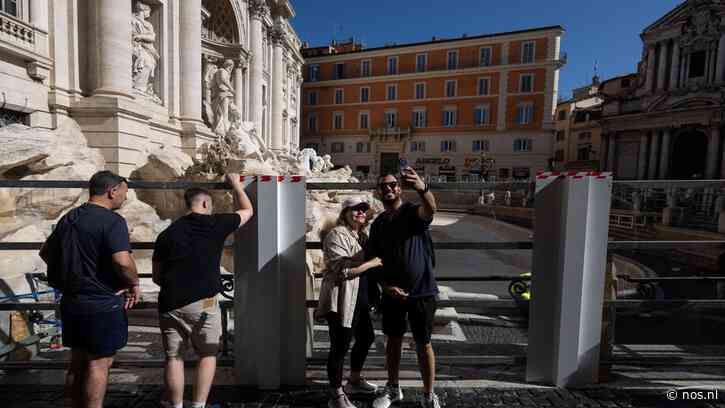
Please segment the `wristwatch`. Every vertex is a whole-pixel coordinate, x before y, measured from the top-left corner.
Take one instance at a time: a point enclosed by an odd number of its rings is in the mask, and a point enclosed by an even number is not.
[[[429,184],[425,183],[425,186],[423,190],[415,190],[420,194],[424,194],[428,192],[429,190]]]

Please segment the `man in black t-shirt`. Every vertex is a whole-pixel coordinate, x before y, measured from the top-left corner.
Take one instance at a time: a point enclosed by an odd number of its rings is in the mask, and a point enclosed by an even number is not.
[[[195,377],[192,407],[204,407],[213,381],[221,331],[221,316],[216,297],[222,290],[220,271],[220,263],[226,237],[246,223],[253,215],[252,205],[245,192],[238,174],[226,174],[225,179],[232,187],[240,209],[232,214],[212,214],[212,197],[207,190],[196,188],[188,189],[183,197],[190,212],[173,223],[157,237],[153,257],[153,281],[160,286],[158,306],[162,338],[166,356],[165,382],[167,390],[165,405],[171,407],[181,407],[183,403],[184,373],[183,346],[189,341],[200,358]]]
[[[75,275],[79,277],[81,282],[77,291],[65,291],[61,299],[62,336],[64,346],[71,348],[71,365],[66,383],[71,385],[71,394],[74,406],[102,407],[108,379],[108,372],[116,352],[127,344],[128,326],[126,310],[135,304],[140,294],[136,265],[131,253],[128,228],[125,219],[113,211],[121,207],[126,198],[128,187],[125,179],[109,171],[102,171],[93,175],[89,182],[89,201],[65,214],[39,253],[47,263],[60,259],[59,255],[50,252],[62,250],[62,246],[50,244],[56,240],[75,240],[69,247],[77,253],[79,261],[73,265]]]
[[[383,288],[381,308],[383,316],[383,332],[387,336],[386,361],[388,380],[385,391],[373,403],[373,408],[386,408],[404,398],[399,385],[399,369],[403,336],[406,330],[406,316],[410,325],[417,351],[420,370],[424,385],[423,406],[433,408],[441,407],[438,398],[433,391],[435,376],[435,355],[430,341],[436,307],[436,296],[438,292],[434,271],[434,254],[429,228],[436,210],[435,198],[426,185],[412,168],[406,166],[402,173],[402,179],[420,194],[422,205],[401,201],[402,188],[396,176],[388,174],[378,178],[377,192],[386,210],[376,218],[371,227],[368,252],[370,257],[379,256],[382,260],[383,266],[376,279]]]

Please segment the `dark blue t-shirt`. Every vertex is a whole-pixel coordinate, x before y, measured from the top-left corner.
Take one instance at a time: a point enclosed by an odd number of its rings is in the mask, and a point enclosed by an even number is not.
[[[429,227],[432,220],[423,220],[418,215],[418,209],[421,205],[405,202],[396,210],[388,210],[379,215],[371,226],[369,251],[371,257],[379,256],[383,263],[382,271],[378,274],[378,280],[388,285],[399,287],[408,293],[410,297],[422,297],[436,295],[438,291],[434,273],[433,256],[433,247]]]
[[[123,298],[114,294],[125,287],[113,263],[112,254],[123,251],[131,251],[127,223],[123,217],[108,209],[91,203],[86,203],[72,210],[64,216],[76,219],[75,224],[78,229],[78,248],[80,252],[82,264],[82,274],[85,278],[83,289],[77,293],[64,293],[62,300],[66,310],[76,313],[95,313],[108,312],[123,307]]]

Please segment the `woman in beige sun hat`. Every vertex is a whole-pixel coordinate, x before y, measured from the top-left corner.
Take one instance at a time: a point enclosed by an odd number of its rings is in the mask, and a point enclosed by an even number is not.
[[[370,308],[367,271],[382,265],[381,259],[376,258],[366,261],[364,248],[368,237],[364,230],[371,217],[370,205],[358,198],[349,198],[344,201],[336,226],[324,237],[323,246],[325,270],[320,290],[319,304],[315,314],[326,319],[328,323],[331,347],[328,358],[327,368],[330,385],[330,398],[327,408],[354,408],[346,394],[375,394],[377,387],[367,381],[360,374],[369,349],[374,341],[374,332],[369,312]],[[355,343],[351,355],[351,376],[343,389],[342,382],[344,358],[354,337]]]

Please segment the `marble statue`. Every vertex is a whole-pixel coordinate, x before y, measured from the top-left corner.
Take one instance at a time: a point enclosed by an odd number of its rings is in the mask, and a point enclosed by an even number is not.
[[[317,154],[315,150],[311,148],[305,148],[300,151],[299,155],[302,165],[303,169],[308,172],[312,172],[312,164],[317,156]]]
[[[158,102],[161,102],[155,94],[153,81],[155,69],[160,56],[155,47],[156,35],[153,25],[148,20],[151,10],[150,6],[139,1],[135,3],[134,14],[132,21],[132,74],[133,88],[151,97]]]
[[[231,81],[231,74],[234,67],[234,62],[228,59],[224,61],[222,68],[216,70],[213,74],[211,84],[213,118],[212,129],[218,137],[223,137],[231,130],[239,127],[241,120],[241,114],[233,101],[235,94],[233,85]]]
[[[334,165],[331,160],[331,156],[328,154],[326,154],[322,156],[322,157],[324,165],[322,171],[325,172],[331,171],[333,169]]]
[[[317,156],[313,158],[312,165],[312,172],[315,173],[321,173],[323,172],[325,167],[325,163],[323,157]]]

